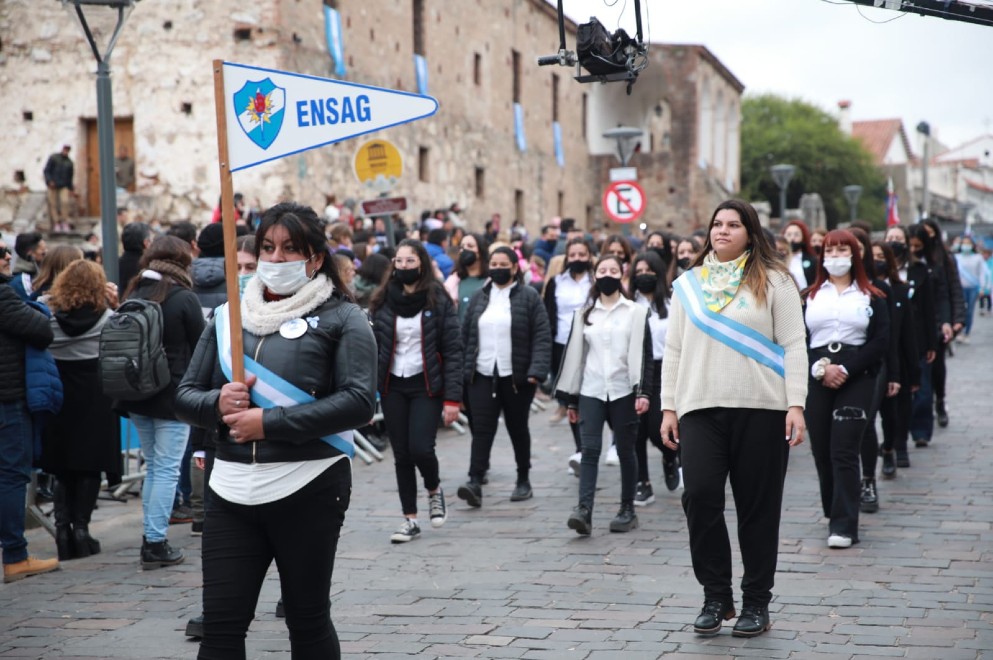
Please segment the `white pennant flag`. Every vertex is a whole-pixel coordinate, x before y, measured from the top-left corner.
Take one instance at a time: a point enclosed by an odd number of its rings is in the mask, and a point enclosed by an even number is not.
[[[223,62],[223,72],[229,165],[232,172],[329,144],[431,116],[437,111],[438,103],[434,97],[294,73]]]

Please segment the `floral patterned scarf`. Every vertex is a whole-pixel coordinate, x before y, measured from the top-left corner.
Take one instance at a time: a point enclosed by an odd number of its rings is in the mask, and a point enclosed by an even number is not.
[[[705,257],[700,273],[701,286],[704,296],[704,301],[708,309],[718,313],[732,301],[742,281],[746,262],[750,255],[751,250],[747,250],[735,260],[728,262],[720,262],[715,251],[709,252]]]

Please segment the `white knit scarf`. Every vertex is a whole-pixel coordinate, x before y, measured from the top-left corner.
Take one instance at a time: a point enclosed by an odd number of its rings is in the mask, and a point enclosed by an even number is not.
[[[263,296],[263,286],[259,277],[252,277],[246,285],[242,297],[241,311],[243,328],[258,336],[266,336],[277,332],[282,324],[288,321],[301,318],[319,307],[330,298],[334,290],[334,285],[327,276],[320,274],[291,296],[277,301],[266,301]]]

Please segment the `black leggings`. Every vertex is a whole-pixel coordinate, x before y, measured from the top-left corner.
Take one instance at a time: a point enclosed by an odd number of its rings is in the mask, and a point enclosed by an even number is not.
[[[405,515],[413,516],[417,515],[417,470],[421,474],[424,486],[428,491],[433,491],[440,485],[439,464],[435,450],[435,443],[443,406],[442,398],[428,396],[423,373],[407,378],[390,376],[389,391],[381,396],[381,403],[384,421],[394,456],[395,470],[402,510]]]
[[[885,365],[878,374],[872,401],[868,414],[868,421],[861,440],[860,450],[863,478],[874,478],[878,458],[879,442],[875,424],[876,416],[886,396],[888,385],[888,380]]]
[[[557,378],[561,365],[562,358],[565,351],[566,345],[563,344],[553,343],[552,358],[552,368],[554,371],[553,375]],[[580,434],[580,428],[578,423],[569,422],[575,445],[576,453],[582,452],[582,446]],[[557,399],[560,406],[564,407],[568,405],[568,401],[561,399]]]
[[[254,617],[259,594],[269,566],[274,559],[278,569],[293,660],[322,660],[340,657],[339,640],[330,618],[328,598],[339,536],[351,495],[351,465],[344,457],[301,489],[283,499],[255,506],[231,503],[212,492],[207,501],[207,514],[202,547],[204,633],[197,660],[241,660],[246,657],[245,635]]]
[[[647,453],[647,446],[649,439],[654,447],[661,451],[665,460],[670,461],[674,460],[677,452],[669,449],[663,445],[660,428],[662,418],[661,403],[661,360],[655,360],[653,367],[654,376],[652,389],[649,393],[649,411],[640,416],[639,422],[638,433],[635,444],[635,451],[638,463],[637,481],[643,483],[650,483]]]
[[[472,437],[469,475],[471,479],[481,480],[490,467],[490,457],[500,415],[502,411],[513,448],[517,469],[517,483],[529,481],[531,450],[531,440],[528,423],[530,408],[536,386],[529,383],[514,385],[512,376],[493,378],[476,372],[466,391],[472,414]]]

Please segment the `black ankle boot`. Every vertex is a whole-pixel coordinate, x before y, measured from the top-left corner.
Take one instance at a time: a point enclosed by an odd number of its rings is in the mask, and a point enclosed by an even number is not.
[[[464,500],[472,507],[477,508],[481,506],[482,502],[482,498],[481,481],[474,477],[458,488],[457,495],[460,499]]]
[[[78,558],[84,558],[101,552],[101,546],[99,541],[90,536],[88,529],[88,525],[78,524],[73,526],[72,535],[72,545],[74,556]]]
[[[53,512],[56,531],[55,537],[59,561],[65,561],[74,558],[72,542],[72,530],[70,526],[70,517],[66,501],[66,489],[61,480],[55,480],[53,491],[53,499],[54,507]]]
[[[749,605],[745,605],[732,631],[732,635],[736,637],[753,637],[763,633],[771,628],[771,624],[767,607],[762,607]]]
[[[591,529],[592,525],[591,518],[591,510],[587,507],[583,505],[577,505],[573,510],[567,522],[568,527],[575,530],[578,534],[587,536],[591,534]]]
[[[634,504],[630,503],[623,503],[614,519],[611,522],[609,526],[611,532],[627,532],[638,527],[638,519],[634,511]]]
[[[718,600],[707,600],[694,623],[694,633],[701,635],[713,635],[720,631],[723,621],[733,619],[736,615],[735,609],[733,604],[726,604]]]
[[[167,540],[156,542],[149,542],[144,539],[141,550],[141,565],[143,569],[147,570],[180,564],[184,561],[185,557],[182,551],[171,548]]]
[[[99,476],[81,475],[75,479],[69,508],[72,512],[73,528],[73,549],[78,557],[87,557],[101,552],[100,542],[90,536],[88,528],[99,491],[100,481]]]

